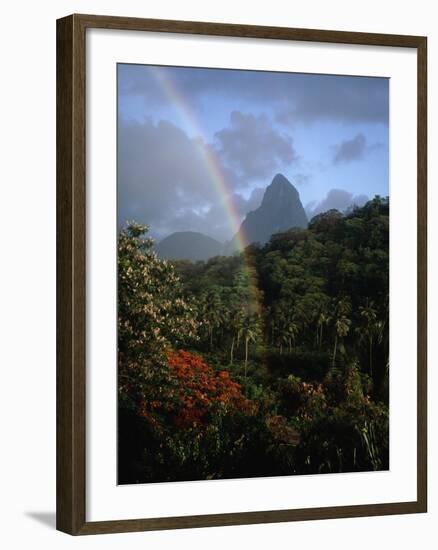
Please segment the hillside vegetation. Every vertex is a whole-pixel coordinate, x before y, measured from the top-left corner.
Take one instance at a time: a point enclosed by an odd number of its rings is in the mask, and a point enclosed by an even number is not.
[[[144,226],[132,224],[120,232],[118,244],[119,354],[119,483],[128,483],[362,471],[388,469],[389,458],[388,419],[389,331],[389,200],[377,197],[346,215],[334,210],[314,217],[307,227],[274,234],[264,246],[253,244],[240,254],[215,257],[203,262],[159,260]]]

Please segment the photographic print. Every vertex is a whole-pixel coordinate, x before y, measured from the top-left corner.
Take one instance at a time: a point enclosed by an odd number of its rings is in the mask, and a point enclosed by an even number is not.
[[[118,335],[118,484],[127,484],[379,471],[389,470],[389,80],[385,78],[203,68],[117,64]]]

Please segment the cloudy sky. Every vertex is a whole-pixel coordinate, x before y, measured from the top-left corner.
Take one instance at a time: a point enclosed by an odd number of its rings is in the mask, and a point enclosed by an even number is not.
[[[309,217],[331,208],[345,209],[352,204],[361,204],[376,194],[389,195],[388,159],[389,83],[387,79],[358,77],[134,65],[118,64],[118,182],[119,224],[133,219],[150,226],[152,235],[158,240],[175,231],[199,231],[222,241],[232,238],[237,225],[247,212],[259,206],[265,189],[277,172],[281,172],[296,186]],[[230,217],[230,201],[234,212]]]

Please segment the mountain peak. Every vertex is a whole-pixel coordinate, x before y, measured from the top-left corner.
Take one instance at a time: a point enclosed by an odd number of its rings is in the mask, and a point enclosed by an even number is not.
[[[190,231],[174,232],[162,240],[155,247],[156,251],[160,257],[171,260],[180,259],[185,259],[193,261],[203,261],[207,260],[211,257],[222,255],[223,251],[223,245],[218,241],[208,236],[198,232]]]
[[[277,186],[281,185],[286,186],[293,186],[289,180],[282,174],[281,173],[277,173],[274,177],[269,187],[272,186]]]
[[[270,185],[266,188],[262,202],[262,205],[268,205],[273,202],[281,202],[285,200],[295,202],[300,200],[298,191],[290,181],[282,174],[278,172],[273,179]]]
[[[308,223],[307,217],[300,199],[299,193],[292,183],[282,174],[276,174],[272,181],[265,191],[262,202],[259,208],[247,214],[239,229],[240,239],[249,244],[258,242],[262,244],[266,243],[270,238],[272,234],[284,231],[293,228],[306,228]],[[232,241],[232,245],[237,242],[237,234]]]

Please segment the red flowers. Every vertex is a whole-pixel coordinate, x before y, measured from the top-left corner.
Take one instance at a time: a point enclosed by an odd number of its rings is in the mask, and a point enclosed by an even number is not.
[[[167,360],[168,372],[167,382],[152,391],[148,397],[144,396],[138,407],[139,414],[158,430],[170,423],[179,428],[196,428],[201,431],[213,420],[213,415],[221,415],[238,411],[246,415],[253,415],[256,409],[255,403],[245,398],[242,393],[240,384],[231,379],[229,372],[224,370],[216,371],[205,363],[202,357],[183,350],[169,352]]]
[[[188,427],[202,424],[208,412],[218,407],[232,407],[243,410],[247,401],[243,395],[239,384],[233,381],[227,371],[215,371],[205,363],[201,357],[186,351],[181,350],[169,353],[168,362],[172,374],[178,381],[177,408],[178,412],[175,418],[175,424],[182,427]]]

